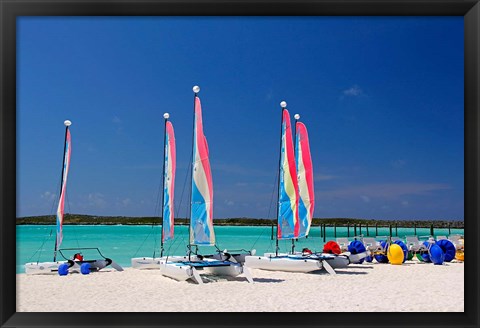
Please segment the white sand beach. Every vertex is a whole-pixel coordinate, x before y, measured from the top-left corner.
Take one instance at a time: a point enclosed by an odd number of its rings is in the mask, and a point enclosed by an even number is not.
[[[357,264],[345,269],[337,269],[337,276],[328,275],[324,270],[308,274],[301,273],[275,272],[251,269],[255,282],[251,285],[242,277],[207,281],[202,285],[186,282],[180,282],[164,277],[157,270],[139,270],[128,268],[122,272],[111,271],[97,272],[88,275],[70,274],[66,276],[17,274],[16,312],[160,312],[183,311],[187,312],[204,311],[264,312],[277,311],[321,312],[326,311],[349,312],[372,312],[376,311],[407,312],[425,311],[430,312],[464,312],[464,263],[452,262],[441,265],[426,264],[415,261],[408,261],[402,265],[396,265],[372,263]],[[297,307],[292,307],[292,302],[296,298],[299,302]],[[203,302],[196,302],[200,297]]]

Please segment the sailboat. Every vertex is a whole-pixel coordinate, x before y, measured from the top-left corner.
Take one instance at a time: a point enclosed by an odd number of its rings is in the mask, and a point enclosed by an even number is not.
[[[160,251],[160,256],[155,258],[155,249],[152,257],[137,257],[131,259],[131,267],[138,269],[160,269],[160,262],[164,255],[164,243],[174,238],[174,194],[176,163],[176,149],[174,129],[172,123],[169,121],[170,113],[164,113],[164,147],[163,176],[162,223]],[[169,260],[186,260],[189,258],[185,256],[177,256]]]
[[[210,167],[208,145],[203,130],[202,111],[200,99],[197,94],[200,90],[199,86],[194,86],[194,112],[192,158],[191,202],[190,203],[190,225],[189,230],[188,259],[184,260],[178,257],[172,257],[166,256],[160,260],[160,271],[162,275],[181,281],[190,279],[200,284],[204,283],[198,271],[200,270],[213,275],[234,277],[243,273],[249,282],[253,282],[248,270],[232,256],[227,260],[210,258],[205,258],[198,254],[198,246],[215,246],[215,235],[213,225],[213,184],[211,171]]]
[[[25,272],[28,274],[57,274],[65,275],[69,272],[81,272],[85,275],[91,271],[97,271],[110,265],[118,271],[123,271],[123,268],[111,259],[104,257],[98,248],[74,248],[60,249],[63,239],[63,230],[64,208],[66,193],[67,179],[69,171],[71,154],[72,149],[71,144],[71,134],[69,128],[72,124],[70,120],[65,120],[64,124],[66,128],[65,132],[64,149],[62,171],[60,193],[56,216],[56,234],[53,258],[53,262],[30,262],[25,264]],[[82,253],[76,253],[70,258],[63,253],[67,251],[80,251],[83,250],[96,250],[102,259],[92,260],[84,260]],[[61,256],[64,260],[57,260],[57,255]]]
[[[299,121],[300,115],[295,113],[295,159],[297,171],[297,175],[299,194],[299,203],[298,208],[300,224],[300,236],[308,236],[310,230],[313,217],[315,197],[314,196],[314,188],[313,169],[307,128],[305,124]],[[316,257],[327,262],[333,268],[345,268],[351,263],[355,263],[368,254],[354,254],[347,253],[339,254],[313,253],[310,257]],[[292,253],[295,251],[292,246]],[[294,254],[303,254],[298,252]]]
[[[294,147],[292,137],[290,118],[286,102],[282,101],[280,105],[282,109],[281,132],[279,167],[278,195],[277,218],[277,227],[276,246],[275,253],[265,253],[264,256],[245,256],[245,265],[252,268],[276,271],[303,272],[309,272],[322,269],[324,267],[331,275],[336,273],[325,260],[316,256],[306,255],[302,253],[294,253],[294,240],[300,238],[306,237],[309,229],[308,216],[305,212],[310,210],[306,207],[308,198],[303,198],[301,203],[303,207],[301,211],[304,214],[301,222],[299,215],[299,202],[300,198]],[[282,239],[292,239],[292,252],[279,254],[278,251],[278,241]],[[310,203],[313,201],[313,197],[309,199]]]

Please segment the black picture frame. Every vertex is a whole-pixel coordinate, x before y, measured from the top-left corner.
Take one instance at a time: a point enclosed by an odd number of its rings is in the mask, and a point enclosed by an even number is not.
[[[61,1],[43,0],[28,1],[0,0],[1,44],[1,81],[0,142],[2,151],[0,163],[0,207],[1,211],[0,224],[0,291],[0,327],[86,327],[225,326],[229,327],[252,326],[279,326],[366,327],[387,326],[478,327],[480,322],[478,313],[480,242],[480,233],[478,224],[479,184],[480,96],[480,5],[477,0],[369,0],[239,0],[159,0],[137,1],[133,0],[93,1],[65,0]],[[332,313],[197,313],[193,314],[161,313],[15,313],[15,265],[16,171],[16,17],[21,16],[58,16],[130,16],[179,15],[186,16],[213,15],[226,16],[249,15],[253,16],[274,15],[284,16],[343,15],[379,16],[383,15],[416,16],[456,15],[464,17],[465,58],[465,240],[467,251],[465,266],[465,313],[422,313],[422,308],[415,313],[349,313],[347,303],[344,312]],[[382,302],[382,294],[388,292],[378,290],[378,302]],[[74,290],[65,297],[75,297]],[[329,302],[319,295],[319,301]],[[304,304],[306,312],[309,304]]]

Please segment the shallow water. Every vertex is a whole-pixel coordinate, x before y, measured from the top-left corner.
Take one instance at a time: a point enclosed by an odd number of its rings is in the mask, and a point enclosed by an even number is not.
[[[62,249],[82,247],[98,247],[104,256],[112,259],[124,267],[130,267],[130,258],[135,257],[147,256],[148,257],[159,256],[161,227],[149,225],[132,226],[128,225],[69,225],[64,227]],[[16,273],[24,273],[23,265],[27,262],[42,261],[52,261],[55,241],[55,226],[35,225],[18,225],[16,229],[16,251]],[[215,230],[217,246],[221,249],[233,250],[238,249],[256,249],[258,255],[268,251],[275,251],[275,240],[272,240],[272,228],[267,226],[216,226]],[[164,244],[165,255],[182,255],[186,253],[186,245],[188,241],[188,226],[175,226],[175,239]],[[297,251],[305,247],[320,251],[324,244],[324,238],[320,236],[320,227],[312,227],[309,238],[300,239],[295,243]],[[403,238],[407,235],[414,235],[414,228],[400,228],[396,231],[393,227],[392,234]],[[279,252],[286,252],[291,250],[291,240],[279,240]],[[335,229],[331,227],[326,227],[326,241],[335,240]],[[336,237],[347,237],[347,227],[336,227]],[[431,233],[429,228],[417,228],[415,233],[419,236],[427,236]],[[200,253],[207,254],[214,252],[216,247],[205,246],[200,248]],[[81,251],[86,258],[98,258],[96,251]],[[435,229],[435,235],[449,236],[449,229]],[[389,228],[382,228],[378,227],[378,236],[389,236]],[[464,234],[464,229],[451,229],[451,234]],[[375,236],[375,227],[369,227],[369,236]],[[65,256],[70,257],[76,251],[65,251]],[[350,239],[353,239],[353,228],[350,226]],[[366,237],[367,231],[363,226],[361,233]],[[358,227],[356,232],[360,234]]]

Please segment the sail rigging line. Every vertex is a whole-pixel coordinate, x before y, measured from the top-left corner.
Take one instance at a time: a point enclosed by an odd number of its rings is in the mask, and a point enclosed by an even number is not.
[[[275,177],[273,188],[271,195],[272,195],[267,217],[268,218],[270,217],[271,209],[275,192],[275,188],[277,183],[279,173],[277,170]],[[258,241],[264,234],[267,230],[268,229],[264,229],[257,238],[251,247],[253,249]],[[271,240],[270,245],[271,248],[273,243],[273,242]],[[272,222],[273,225],[275,219],[273,219]]]
[[[281,154],[282,150],[282,146],[283,124],[283,120],[284,110],[286,106],[286,102],[282,102],[281,105],[282,109],[281,114],[280,135],[279,151],[278,170],[278,176],[279,178],[277,182],[277,199],[279,203],[280,195],[280,181],[279,183],[280,175],[281,158],[282,156]],[[277,222],[277,226],[275,248],[275,255],[278,256],[279,245],[278,238],[278,221]],[[279,214],[279,204],[277,204],[276,209],[276,219],[278,220]]]
[[[39,263],[40,262],[40,258],[43,250],[43,246],[45,245],[46,241],[50,239],[52,230],[51,230],[49,235],[45,236],[41,245],[33,254],[28,260],[27,262],[31,262],[31,259],[38,253],[37,261],[35,262]]]
[[[73,232],[73,234],[75,238],[77,245],[78,248],[80,248],[80,246],[78,238],[78,233],[76,229],[76,225],[74,224],[72,224]],[[67,205],[69,214],[70,213],[72,213],[70,206],[70,204],[67,190],[65,190],[65,198]]]

